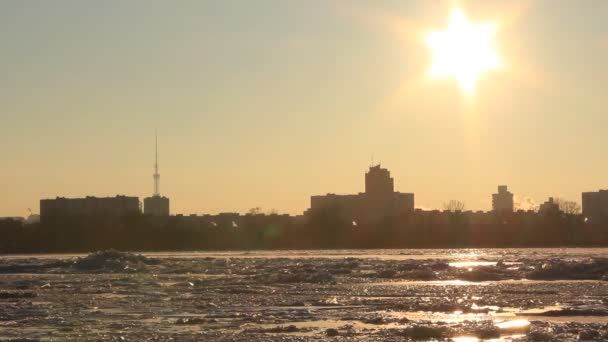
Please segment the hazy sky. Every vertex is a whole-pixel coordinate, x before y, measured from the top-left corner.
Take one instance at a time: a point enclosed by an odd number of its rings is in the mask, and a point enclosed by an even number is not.
[[[530,197],[539,203],[552,195],[580,201],[580,192],[608,187],[608,108],[608,1],[464,1],[460,4],[472,22],[496,21],[498,28],[496,44],[505,66],[482,76],[474,96],[464,97],[453,80],[430,80],[427,75],[432,60],[422,35],[445,27],[453,1],[388,1],[272,0],[156,1],[151,0],[51,1],[3,0],[0,9],[0,216],[25,215],[28,207],[37,212],[40,197],[128,194],[143,197],[153,191],[154,128],[159,130],[161,193],[171,198],[172,213],[243,212],[252,207],[298,214],[308,207],[310,194],[360,192],[371,155],[392,171],[397,191],[416,193],[416,207],[435,208],[452,199],[463,200],[469,209],[488,209],[497,184],[506,184],[519,198]]]

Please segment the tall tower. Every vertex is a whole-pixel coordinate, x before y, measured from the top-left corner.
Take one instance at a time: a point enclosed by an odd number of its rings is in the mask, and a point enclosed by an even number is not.
[[[160,192],[160,177],[158,165],[158,140],[157,131],[155,131],[155,161],[153,178],[154,180],[154,192],[152,196],[144,199],[144,214],[156,216],[169,216],[170,212],[170,207],[169,198],[165,197],[161,197]]]
[[[160,176],[158,168],[158,143],[157,132],[155,129],[155,173],[153,174],[154,184],[154,191],[153,196],[155,197],[159,197],[160,195],[159,187],[160,185]]]

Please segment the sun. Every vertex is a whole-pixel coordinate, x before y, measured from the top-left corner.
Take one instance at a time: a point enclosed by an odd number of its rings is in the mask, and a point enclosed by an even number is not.
[[[492,23],[474,24],[470,22],[462,10],[456,9],[451,11],[448,27],[443,31],[429,33],[425,39],[432,51],[433,61],[430,70],[430,76],[439,78],[452,77],[458,82],[459,87],[464,94],[470,95],[475,92],[476,84],[483,73],[496,69],[501,65],[500,59],[496,51],[495,44],[496,25]]]

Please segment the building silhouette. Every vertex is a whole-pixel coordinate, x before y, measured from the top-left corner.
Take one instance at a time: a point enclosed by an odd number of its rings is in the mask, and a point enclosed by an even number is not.
[[[492,210],[498,213],[513,212],[514,208],[513,193],[509,192],[506,185],[498,185],[498,192],[492,195]]]
[[[144,214],[148,215],[157,216],[170,216],[170,203],[169,198],[160,195],[160,177],[158,165],[158,143],[157,134],[155,134],[155,165],[154,167],[155,171],[153,175],[154,183],[154,191],[152,197],[144,198]]]
[[[0,217],[0,221],[12,221],[25,222],[25,218],[23,217]]]
[[[555,202],[553,197],[549,197],[549,199],[545,202],[540,205],[539,209],[539,213],[545,215],[551,215],[558,214],[560,213],[560,209],[559,204]]]
[[[153,197],[148,197],[144,199],[144,215],[161,216],[169,216],[170,212],[170,206],[168,197],[155,196],[151,196]]]
[[[383,168],[379,165],[375,165],[370,167],[368,171],[365,175],[365,192],[363,193],[348,195],[342,195],[330,194],[318,196],[311,196],[311,208],[305,213],[309,215],[323,213],[332,213],[337,214],[347,220],[362,221],[376,221],[386,217],[398,215],[405,212],[414,212],[414,194],[410,193],[402,193],[394,191],[394,181],[387,169]]]
[[[40,200],[40,217],[42,223],[47,223],[67,218],[96,217],[113,218],[117,218],[132,214],[140,214],[139,197],[119,196],[102,198],[88,196],[84,198],[77,198],[73,199],[60,197],[53,199],[46,199]]]
[[[365,193],[369,195],[384,197],[393,193],[394,191],[394,181],[390,174],[388,170],[379,166],[381,165],[377,165],[371,167],[365,175]]]
[[[590,222],[596,223],[601,222],[608,222],[608,190],[600,190],[596,192],[582,192],[582,212],[584,217]]]

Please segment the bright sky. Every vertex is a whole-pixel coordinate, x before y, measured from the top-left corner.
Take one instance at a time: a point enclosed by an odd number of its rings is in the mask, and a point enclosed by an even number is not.
[[[153,192],[154,128],[159,130],[161,192],[172,199],[172,213],[246,212],[251,206],[297,214],[308,208],[310,194],[361,192],[371,154],[392,172],[398,192],[415,192],[417,208],[437,208],[453,198],[465,202],[468,209],[488,209],[497,184],[507,184],[519,199],[529,197],[540,203],[550,195],[580,201],[580,192],[608,188],[608,135],[608,0],[461,1],[458,5],[472,23],[495,23],[495,45],[503,65],[499,69],[479,74],[473,95],[464,95],[454,78],[429,78],[433,57],[424,35],[446,29],[454,1],[209,0],[205,1],[106,0],[102,1],[57,0],[53,1],[7,0],[0,4],[0,216],[26,215],[28,207],[37,212],[40,197],[128,194],[144,198]]]

